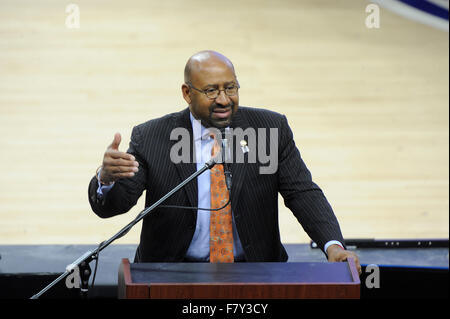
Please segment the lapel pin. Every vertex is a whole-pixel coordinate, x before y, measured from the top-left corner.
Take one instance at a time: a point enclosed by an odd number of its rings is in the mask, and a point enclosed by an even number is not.
[[[248,149],[247,142],[245,140],[241,140],[240,143],[241,148],[243,153],[245,154],[245,153],[249,152],[249,147]]]

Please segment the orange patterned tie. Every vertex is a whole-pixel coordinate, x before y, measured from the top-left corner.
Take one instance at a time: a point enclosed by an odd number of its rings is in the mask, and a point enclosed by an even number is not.
[[[210,218],[210,263],[229,263],[234,262],[233,246],[231,203],[224,208],[218,211],[211,211]],[[211,208],[213,209],[222,207],[229,201],[229,193],[226,186],[224,173],[223,164],[216,164],[210,169],[211,183]],[[221,149],[218,146],[217,139],[215,139],[215,143],[212,151],[212,155],[215,156],[216,152]]]

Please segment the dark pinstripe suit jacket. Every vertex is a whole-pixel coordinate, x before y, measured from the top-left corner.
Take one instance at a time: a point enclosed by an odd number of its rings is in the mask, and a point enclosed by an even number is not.
[[[262,262],[287,261],[288,256],[280,240],[278,217],[278,192],[283,196],[285,205],[291,210],[310,237],[321,247],[329,240],[338,240],[344,242],[338,222],[332,209],[321,190],[311,179],[311,175],[301,158],[285,116],[266,110],[244,107],[239,107],[232,122],[231,128],[278,128],[278,170],[273,174],[259,174],[260,163],[250,163],[246,155],[244,163],[233,163],[231,167],[233,178],[231,203],[237,229],[247,260],[253,262]],[[89,201],[94,212],[99,216],[105,218],[124,213],[133,207],[145,189],[146,191],[146,207],[150,206],[196,170],[195,162],[174,164],[170,159],[170,149],[178,141],[171,141],[169,137],[172,129],[179,127],[187,128],[192,135],[189,108],[134,127],[128,152],[134,155],[140,164],[139,171],[133,178],[119,180],[103,200],[97,198],[96,191],[98,186],[96,177],[92,178],[89,187]],[[189,246],[195,230],[197,213],[193,210],[158,208],[143,220],[140,241],[136,254],[135,262],[176,262],[182,261]],[[197,183],[193,181],[183,189],[176,193],[163,204],[169,205],[197,206]],[[269,150],[269,136],[265,136]],[[191,154],[193,149],[193,144],[191,140]]]

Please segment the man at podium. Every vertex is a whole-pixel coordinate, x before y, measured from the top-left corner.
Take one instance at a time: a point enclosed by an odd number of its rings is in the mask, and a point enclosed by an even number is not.
[[[290,209],[307,233],[319,246],[331,262],[353,258],[360,272],[359,258],[352,252],[345,249],[340,227],[332,209],[320,188],[313,182],[309,171],[302,159],[293,139],[293,135],[285,116],[268,110],[239,106],[239,83],[232,62],[220,53],[212,51],[200,51],[188,59],[184,72],[184,82],[181,87],[183,97],[189,106],[185,110],[148,121],[133,128],[128,152],[119,151],[121,137],[118,132],[104,154],[103,162],[89,184],[89,201],[94,212],[103,219],[127,212],[135,205],[142,193],[146,189],[146,207],[150,206],[218,154],[224,154],[222,160],[169,198],[158,208],[143,219],[140,243],[136,251],[135,262],[285,262],[289,258],[281,242],[278,221],[278,192],[283,196],[285,205]]]

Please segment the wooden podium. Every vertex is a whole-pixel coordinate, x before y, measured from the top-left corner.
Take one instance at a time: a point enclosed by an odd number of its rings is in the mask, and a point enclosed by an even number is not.
[[[118,298],[135,299],[254,299],[282,299],[319,298],[360,298],[360,280],[353,259],[349,259],[348,262],[332,263],[293,263],[224,263],[220,264],[202,263],[130,263],[128,259],[123,259],[119,268],[118,285]]]

